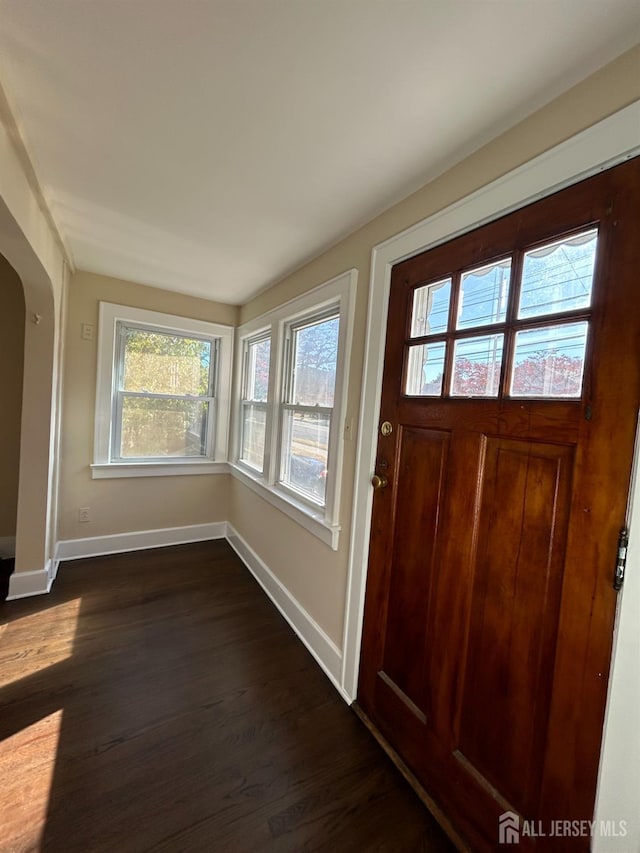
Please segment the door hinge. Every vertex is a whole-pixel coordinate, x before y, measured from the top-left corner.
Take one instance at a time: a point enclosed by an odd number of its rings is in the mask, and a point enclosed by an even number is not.
[[[620,532],[618,541],[617,554],[617,558],[614,575],[613,586],[615,590],[620,590],[623,584],[625,575],[627,557],[628,539],[628,529],[624,526]]]

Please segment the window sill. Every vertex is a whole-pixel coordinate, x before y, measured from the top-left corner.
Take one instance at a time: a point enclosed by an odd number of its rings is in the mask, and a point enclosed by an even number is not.
[[[198,460],[186,462],[181,460],[180,462],[118,463],[95,463],[90,466],[92,479],[140,477],[215,474],[222,474],[229,473],[229,465],[225,462],[213,462],[209,460]]]
[[[230,464],[228,467],[231,474],[255,493],[296,522],[335,551],[338,547],[340,524],[329,524],[319,510],[315,511],[310,507],[276,488],[268,485],[244,468],[236,464]]]

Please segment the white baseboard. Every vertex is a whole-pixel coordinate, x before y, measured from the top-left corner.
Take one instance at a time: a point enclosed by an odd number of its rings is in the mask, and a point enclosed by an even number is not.
[[[14,572],[10,577],[7,601],[49,593],[54,577],[54,565],[52,561],[48,561],[47,565],[44,569],[22,572]]]
[[[16,549],[16,536],[2,536],[0,539],[0,559],[11,558],[15,557]]]
[[[188,526],[133,532],[59,541],[56,548],[56,560],[71,560],[174,545],[223,538],[226,532],[226,521]]]
[[[340,680],[342,661],[342,654],[340,650],[301,605],[281,583],[269,568],[236,530],[228,523],[226,529],[226,537],[228,542],[261,586],[271,600],[318,663],[342,697],[349,705],[352,701],[341,687]]]

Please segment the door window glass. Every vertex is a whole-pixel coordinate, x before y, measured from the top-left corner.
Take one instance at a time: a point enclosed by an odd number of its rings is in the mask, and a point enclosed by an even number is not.
[[[581,394],[588,326],[587,322],[528,329],[516,332],[514,362],[511,389],[511,396],[578,398]]]
[[[446,332],[448,324],[449,307],[451,292],[451,277],[444,280],[417,288],[413,294],[413,299],[411,329],[411,337],[417,337]]]
[[[455,345],[451,394],[455,396],[473,397],[477,396],[488,397],[497,397],[499,390],[504,335],[498,334],[487,336],[458,340]]]
[[[405,345],[404,394],[408,397],[500,397],[556,399],[579,399],[582,392],[599,228],[590,225],[581,230],[534,245],[515,246],[511,255],[459,270],[414,288],[411,297],[410,333]]]
[[[588,307],[591,302],[591,297],[597,238],[597,230],[593,229],[577,235],[525,252],[518,318],[535,317]]]
[[[409,348],[406,390],[406,394],[410,396],[439,396],[442,392],[446,346],[445,342],[433,344],[417,345]]]
[[[506,319],[506,312],[510,278],[511,258],[502,260],[462,274],[459,294],[457,329],[472,328],[502,322]]]

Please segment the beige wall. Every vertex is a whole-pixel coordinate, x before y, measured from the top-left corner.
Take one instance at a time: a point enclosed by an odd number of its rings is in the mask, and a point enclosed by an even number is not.
[[[340,647],[345,606],[346,578],[344,563],[329,547],[234,478],[230,484],[229,519],[234,527],[251,546],[293,597],[315,619],[326,634]],[[342,537],[341,556],[348,544],[347,539]]]
[[[22,284],[18,276],[4,257],[0,255],[0,382],[3,404],[0,420],[0,537],[15,537],[17,515],[19,464],[24,348],[25,307]]]
[[[358,291],[349,390],[348,416],[357,423],[362,375],[371,253],[374,246],[469,194],[640,98],[640,47],[637,47],[560,97],[369,223],[293,274],[261,294],[241,308],[241,322],[247,321],[352,267],[358,269]],[[239,482],[234,482],[231,495],[230,520],[234,527],[338,646],[342,647],[342,635],[356,444],[355,440],[345,444],[343,497],[341,502],[340,519],[342,527],[338,552],[334,552],[300,529],[288,518],[265,504]]]
[[[92,480],[90,466],[92,460],[97,356],[97,329],[99,302],[105,301],[236,326],[238,312],[237,308],[90,273],[78,272],[72,278],[68,295],[62,433],[60,494],[58,512],[58,540],[64,540],[227,520],[228,475],[206,475],[105,479]],[[93,324],[96,334],[93,341],[82,340],[81,324]],[[92,522],[78,523],[79,507],[90,507]]]

